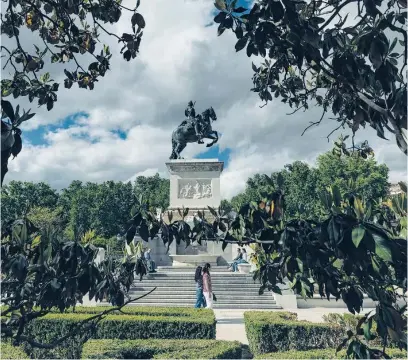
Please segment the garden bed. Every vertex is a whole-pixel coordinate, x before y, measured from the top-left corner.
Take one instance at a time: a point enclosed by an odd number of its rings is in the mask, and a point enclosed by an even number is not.
[[[269,312],[253,311],[244,313],[245,326],[250,348],[253,354],[259,354],[279,351],[319,349],[324,348],[335,348],[339,339],[343,334],[341,327],[326,323],[315,323],[304,321],[297,321],[297,313],[283,312]]]
[[[82,359],[173,359],[241,359],[242,355],[241,343],[237,342],[210,340],[160,340],[156,339],[142,340],[128,340],[106,339],[104,340],[90,340],[84,344],[82,354]]]
[[[80,332],[67,340],[60,346],[52,350],[33,348],[24,343],[24,348],[31,357],[44,358],[79,358],[82,349],[81,345],[89,339],[150,339],[154,338],[167,339],[215,339],[216,331],[216,322],[214,314],[211,310],[189,309],[182,309],[168,308],[148,308],[124,307],[125,314],[120,313],[106,315],[97,325],[95,329]],[[37,341],[49,343],[73,331],[78,323],[108,308],[104,307],[78,307],[75,312],[59,313],[51,313],[28,324],[26,335]]]

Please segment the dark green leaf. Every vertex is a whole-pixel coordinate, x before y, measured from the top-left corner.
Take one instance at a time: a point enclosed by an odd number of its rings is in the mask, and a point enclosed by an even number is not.
[[[218,217],[217,213],[214,208],[213,208],[209,206],[208,207],[208,208],[211,214],[216,218]]]
[[[360,225],[359,226],[354,228],[352,231],[352,240],[356,248],[358,248],[361,241],[364,237],[365,233],[365,229],[364,226]]]
[[[371,340],[371,332],[370,332],[372,325],[372,317],[370,317],[364,324],[363,326],[364,336],[367,341]]]
[[[215,3],[214,4],[217,9],[221,11],[226,9],[226,5],[224,0],[215,0]]]
[[[280,0],[276,1],[273,1],[269,2],[274,22],[278,22],[283,18],[285,11],[283,6]]]
[[[15,119],[14,111],[12,106],[10,102],[6,100],[1,100],[1,103],[2,111],[5,113],[12,123],[14,123]]]
[[[248,39],[247,37],[242,37],[242,38],[238,40],[235,46],[236,53],[237,52],[241,50],[246,46]]]
[[[22,141],[21,137],[19,133],[15,133],[14,136],[14,140],[15,140],[11,150],[12,155],[15,157],[19,154],[22,148]]]
[[[141,28],[144,28],[146,25],[144,18],[140,13],[134,13],[131,19],[132,26],[134,26],[136,25]]]
[[[370,231],[370,233],[374,239],[375,243],[375,252],[377,256],[378,256],[385,261],[390,262],[392,262],[392,253],[390,247],[390,240],[377,233],[373,231]]]
[[[233,8],[233,12],[238,13],[242,13],[246,11],[247,11],[247,9],[243,7],[239,7],[234,9]]]
[[[224,12],[219,12],[214,18],[214,22],[217,23],[221,23],[225,20],[226,16],[226,13]]]

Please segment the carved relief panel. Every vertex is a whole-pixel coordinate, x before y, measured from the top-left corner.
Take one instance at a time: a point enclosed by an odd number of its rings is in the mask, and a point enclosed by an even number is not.
[[[195,199],[212,198],[212,188],[211,179],[178,179],[178,199]]]

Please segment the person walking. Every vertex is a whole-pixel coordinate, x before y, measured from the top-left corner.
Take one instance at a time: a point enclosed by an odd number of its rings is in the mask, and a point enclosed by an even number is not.
[[[198,308],[205,307],[206,304],[203,292],[203,279],[202,268],[203,267],[199,266],[196,269],[195,273],[196,291],[196,301],[195,308]]]
[[[209,263],[206,263],[203,268],[202,270],[203,274],[203,292],[206,303],[206,308],[207,308],[211,309],[212,307],[213,294],[212,289],[211,278],[210,271],[210,267],[211,267]]]

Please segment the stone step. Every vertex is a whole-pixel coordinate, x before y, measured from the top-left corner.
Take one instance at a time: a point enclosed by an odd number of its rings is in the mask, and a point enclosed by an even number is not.
[[[188,279],[179,279],[170,278],[166,279],[145,279],[141,282],[134,282],[134,285],[138,285],[160,286],[177,286],[181,285],[188,286],[195,286],[194,280]],[[260,287],[260,282],[255,282],[250,279],[246,280],[244,279],[240,280],[232,279],[216,279],[216,278],[211,281],[213,285],[217,284],[218,285],[237,285],[248,286],[252,285]]]
[[[265,302],[276,301],[272,295],[266,296],[253,295],[243,296],[237,296],[225,294],[220,294],[219,292],[213,291],[219,301],[227,301],[231,303],[244,303],[251,302],[249,303]],[[195,301],[196,297],[196,294],[193,294],[177,296],[177,294],[167,294],[165,295],[152,293],[142,299],[145,299],[149,302],[152,301],[156,302],[158,301],[162,302],[165,300],[172,299],[177,302]],[[136,298],[141,296],[142,294],[137,292],[128,293],[131,298]]]
[[[227,299],[238,302],[245,301],[274,301],[272,294],[268,295],[262,296],[251,294],[222,294],[219,292],[214,291],[218,299]],[[189,294],[169,293],[164,299],[175,299],[183,301],[189,299],[195,299],[197,294],[193,293]],[[163,294],[158,293],[154,292],[145,297],[146,300],[156,298],[154,299],[160,298],[158,299],[163,300]],[[134,292],[132,291],[128,293],[132,297],[137,297],[143,295],[139,292]]]
[[[194,279],[194,273],[176,272],[172,272],[162,273],[159,272],[155,273],[151,273],[146,276],[146,278],[187,278]],[[226,278],[231,279],[235,278],[239,279],[246,278],[253,279],[252,275],[238,273],[226,272],[221,272],[217,273],[211,273],[211,278]]]
[[[252,288],[248,288],[242,289],[242,286],[223,288],[225,287],[217,287],[213,286],[214,290],[220,293],[240,293],[242,292],[254,294],[258,294],[259,286]],[[155,293],[170,293],[175,291],[175,288],[178,293],[196,293],[196,287],[156,287]],[[153,289],[156,286],[148,286],[144,287],[132,287],[131,290],[134,291],[138,291],[147,292]]]
[[[157,272],[160,273],[164,272],[167,273],[175,273],[182,272],[194,274],[196,268],[194,267],[183,267],[163,266],[158,266],[157,268]],[[211,268],[211,273],[216,273],[220,272],[224,273],[224,272],[228,273],[231,272],[228,268],[227,266],[214,266],[212,267]]]
[[[252,304],[219,304],[217,300],[217,302],[213,302],[213,309],[244,309],[248,311],[253,310],[263,310],[282,309],[282,307],[272,303],[264,304],[260,304],[256,303]],[[168,307],[170,304],[163,302],[152,303],[140,302],[136,301],[138,302],[128,304],[128,306],[155,307]],[[190,308],[194,307],[194,303],[179,303],[177,304],[171,304],[172,307],[181,307],[186,308],[186,307]],[[103,302],[97,305],[105,306],[109,306],[109,303]],[[143,301],[144,299],[140,300]]]

